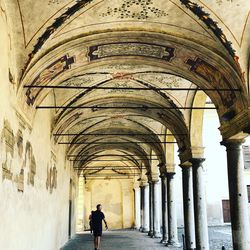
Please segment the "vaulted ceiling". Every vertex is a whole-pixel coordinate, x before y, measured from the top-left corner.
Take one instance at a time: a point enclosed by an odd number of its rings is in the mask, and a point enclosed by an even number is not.
[[[5,14],[10,33],[11,49],[15,56],[15,66],[9,70],[15,82],[18,98],[24,105],[24,110],[31,121],[35,113],[49,107],[54,110],[53,129],[56,143],[68,145],[68,154],[77,157],[74,165],[77,169],[84,168],[94,159],[105,159],[111,159],[100,155],[119,153],[113,159],[117,159],[116,166],[124,158],[142,170],[143,165],[150,172],[150,153],[156,155],[160,165],[166,165],[166,139],[175,142],[171,138],[175,138],[184,161],[192,156],[190,135],[195,95],[203,90],[215,105],[222,125],[243,112],[249,105],[248,86],[250,22],[249,18],[250,2],[243,0],[197,0],[192,2],[187,0],[118,0],[114,1],[100,0],[85,1],[53,0],[9,0],[1,2],[1,9]],[[52,97],[51,105],[47,106],[42,103],[48,96]],[[165,136],[167,130],[175,136]]]

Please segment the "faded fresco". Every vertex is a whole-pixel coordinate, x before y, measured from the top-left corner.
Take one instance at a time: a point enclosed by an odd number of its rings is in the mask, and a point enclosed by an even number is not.
[[[51,153],[51,157],[50,161],[47,166],[47,177],[46,184],[46,188],[51,194],[52,192],[54,191],[52,190],[57,188],[57,174],[56,161],[56,157],[54,153],[52,151]]]

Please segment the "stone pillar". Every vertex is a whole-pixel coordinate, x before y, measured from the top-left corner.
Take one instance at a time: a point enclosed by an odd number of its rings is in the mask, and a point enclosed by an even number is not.
[[[148,233],[149,231],[149,187],[148,182],[146,185],[145,183],[144,190],[144,203],[143,220],[143,232]]]
[[[183,197],[183,201],[184,221],[184,226],[185,242],[186,250],[191,250],[195,249],[196,244],[195,243],[195,235],[194,214],[194,205],[193,196],[192,175],[192,166],[191,164],[189,165],[180,165],[182,169],[182,177]]]
[[[199,250],[209,250],[208,228],[207,221],[206,197],[204,178],[204,171],[202,163],[205,159],[203,158],[194,158],[192,159],[191,160],[192,164],[193,182],[193,189],[194,205],[195,225],[196,245],[196,249]]]
[[[245,141],[241,140],[236,140],[230,140],[224,141],[220,144],[226,146],[227,155],[228,177],[229,190],[230,202],[231,224],[232,229],[233,249],[236,250],[246,250],[250,249],[250,234],[248,212],[248,208],[247,197],[246,186],[244,182],[244,172],[243,165],[241,162],[241,144]]]
[[[136,187],[134,188],[135,196],[135,229],[140,229],[141,225],[141,220],[140,205],[141,200],[140,187]]]
[[[162,199],[162,238],[161,243],[167,243],[168,236],[168,221],[167,204],[167,181],[166,174],[164,173],[160,175],[161,179],[161,183]]]
[[[149,229],[148,236],[153,237],[153,193],[152,195],[153,191],[152,182],[151,180],[149,183]]]
[[[180,247],[180,245],[178,239],[177,220],[176,210],[175,193],[175,183],[174,179],[175,173],[168,173],[166,174],[167,180],[167,190],[168,210],[168,241],[167,246]]]
[[[155,226],[153,225],[155,225],[154,221],[155,221],[154,217],[155,211],[154,213],[155,208],[154,203],[155,205],[155,186],[152,180],[151,184],[152,192],[151,190],[152,200],[152,233],[151,237],[154,237],[154,233],[155,229],[154,231]]]
[[[154,190],[153,208],[154,226],[153,237],[156,238],[161,238],[160,227],[160,211],[161,207],[160,200],[160,184],[158,180],[154,180],[153,182]]]
[[[138,230],[142,231],[143,229],[143,221],[144,215],[143,217],[144,209],[144,187],[142,186],[140,186],[140,214],[141,222],[140,229]]]

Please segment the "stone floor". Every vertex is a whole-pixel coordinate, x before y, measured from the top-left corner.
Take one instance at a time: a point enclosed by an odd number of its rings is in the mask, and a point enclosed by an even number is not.
[[[125,250],[129,249],[144,250],[170,249],[175,250],[183,248],[168,248],[162,244],[159,243],[160,239],[153,239],[149,238],[146,234],[141,233],[137,231],[129,230],[125,230],[121,231],[120,230],[116,231],[112,231],[104,232],[102,239],[101,246],[101,250]],[[224,244],[226,250],[232,250],[231,230],[229,226],[221,227],[209,227],[210,249],[213,250],[220,250]],[[88,231],[84,233],[78,234],[75,236],[63,247],[59,250],[93,250],[93,238]],[[178,230],[180,243],[182,239],[183,229]]]

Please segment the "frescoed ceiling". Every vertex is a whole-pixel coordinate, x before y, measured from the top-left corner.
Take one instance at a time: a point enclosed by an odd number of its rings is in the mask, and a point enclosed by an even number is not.
[[[248,94],[249,84],[246,74],[248,68],[250,25],[249,16],[250,2],[245,0],[118,0],[47,0],[43,1],[33,0],[1,0],[1,10],[7,13],[7,21],[11,31],[12,53],[16,54],[15,69],[10,69],[10,74],[16,83],[16,92],[28,119],[32,120],[36,113],[48,108],[53,110],[52,133],[56,134],[53,142],[68,145],[68,154],[76,155],[81,159],[73,164],[78,168],[84,166],[104,152],[121,153],[116,159],[121,161],[128,153],[136,155],[131,158],[136,166],[145,166],[150,173],[150,153],[158,155],[158,164],[166,164],[166,140],[177,143],[181,157],[190,157],[190,129],[194,114],[195,102],[200,104],[201,111],[204,107],[206,98],[210,98],[217,110],[222,126],[227,127],[227,122],[236,117],[249,105]],[[43,104],[48,96],[52,97],[51,106],[46,108]],[[194,98],[204,90],[200,102]],[[166,131],[170,131],[173,135],[165,136]]]
[[[18,4],[18,7],[20,14],[23,30],[23,35],[25,42],[25,46],[27,47],[41,30],[43,30],[48,24],[50,22],[63,12],[69,5],[74,3],[74,1],[66,0],[55,1],[53,0],[38,1],[26,0],[17,0]]]
[[[241,0],[197,0],[193,1],[200,5],[203,6],[205,10],[209,12],[212,18],[217,21],[220,22],[220,26],[227,35],[230,36],[230,40],[237,46],[241,47],[245,36],[249,33],[250,12],[249,1]]]
[[[46,47],[51,46],[73,36],[98,32],[111,29],[116,30],[141,30],[147,23],[147,30],[161,31],[183,37],[187,37],[193,40],[200,40],[200,43],[208,44],[215,47],[219,45],[216,37],[212,30],[207,28],[206,24],[197,18],[197,13],[193,14],[185,4],[193,1],[175,0],[144,0],[140,1],[126,0],[109,1],[99,0],[83,0],[79,1],[69,0],[47,0],[43,1],[33,0],[13,0],[9,1],[2,1],[2,9],[9,11],[10,15],[14,15],[11,20],[14,32],[16,30],[18,37],[23,36],[24,43],[19,45],[19,49],[27,56],[48,28],[50,29],[50,38]],[[193,2],[204,9],[219,26],[234,45],[234,49],[239,50],[236,54],[240,54],[240,48],[244,41],[243,40],[248,38],[249,32],[249,1],[241,0],[194,0]],[[58,23],[54,21],[58,19]],[[62,22],[60,17],[63,17]],[[227,11],[220,11],[223,9]]]

